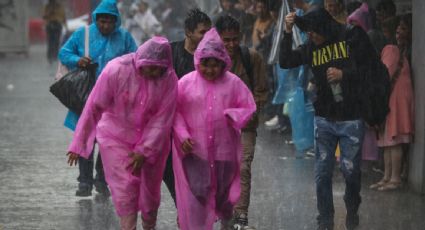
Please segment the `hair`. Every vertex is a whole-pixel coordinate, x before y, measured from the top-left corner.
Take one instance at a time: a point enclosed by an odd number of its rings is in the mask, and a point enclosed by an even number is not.
[[[211,20],[208,16],[208,15],[203,12],[198,8],[196,8],[189,10],[189,11],[184,22],[185,26],[185,30],[193,32],[196,28],[197,28],[198,24],[204,23],[205,24],[212,25]]]
[[[396,15],[396,6],[393,0],[380,0],[376,6],[376,11],[384,11],[389,15]]]
[[[226,16],[220,16],[217,20],[215,24],[216,29],[219,34],[227,30],[233,30],[239,32],[240,32],[240,24],[237,19],[229,15],[224,15]]]
[[[270,11],[270,1],[268,0],[255,0],[255,3],[260,3],[264,4],[266,11]]]
[[[403,23],[404,24],[408,27],[409,33],[409,38],[410,40],[408,42],[410,45],[412,41],[411,42],[412,36],[412,14],[410,13],[406,13],[408,14],[401,15],[400,18],[399,24]]]
[[[223,61],[215,57],[204,57],[206,58],[202,58],[200,61],[200,64],[205,65],[208,61],[213,60],[219,63],[223,69],[226,67],[226,63]]]
[[[110,19],[114,19],[112,20],[117,21],[117,16],[113,15],[114,14],[103,13],[99,13],[97,14],[96,15],[96,20],[98,20],[102,18]]]

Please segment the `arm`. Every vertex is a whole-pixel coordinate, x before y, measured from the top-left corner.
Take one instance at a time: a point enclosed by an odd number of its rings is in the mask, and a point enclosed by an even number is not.
[[[388,70],[389,76],[392,77],[393,77],[398,67],[399,62],[400,54],[398,47],[393,45],[388,45],[384,47],[381,54],[381,59],[383,63],[384,63]]]
[[[253,65],[253,76],[254,74],[255,83],[253,93],[254,98],[257,108],[258,111],[261,110],[267,101],[268,93],[266,71],[267,73],[265,64],[263,60],[259,54],[255,52],[252,52],[251,55]]]
[[[176,114],[173,126],[173,138],[175,143],[175,147],[180,148],[186,140],[191,140],[192,138],[189,131],[187,123],[183,115],[181,110],[184,109],[185,100],[184,99],[185,93],[181,86],[181,81],[179,81],[177,104]]]
[[[84,46],[84,44],[80,44],[80,42],[85,40],[80,37],[85,35],[84,34],[84,28],[80,28],[72,34],[72,35],[62,48],[60,49],[59,54],[59,59],[67,68],[71,70],[77,68],[78,64],[78,62],[81,58],[79,54],[79,48],[81,45]]]
[[[109,65],[107,65],[99,77],[85,105],[84,109],[80,118],[77,125],[73,140],[71,144],[68,149],[69,152],[75,153],[85,158],[88,158],[92,151],[95,139],[96,134],[96,130],[97,124],[100,119],[102,114],[109,105],[113,104],[114,86],[117,85],[113,83],[113,79],[112,67]]]
[[[224,109],[224,115],[229,118],[230,123],[232,127],[238,130],[242,129],[249,121],[256,110],[256,106],[255,101],[251,92],[245,84],[238,78],[234,83],[234,87],[233,90],[234,94],[235,102],[232,108]]]
[[[125,43],[126,49],[125,47],[126,53],[128,53],[135,52],[137,49],[138,48],[134,40],[134,39],[129,32],[126,31],[125,34]]]
[[[292,32],[288,34],[285,30],[284,35],[281,44],[281,46],[279,56],[279,63],[281,68],[287,69],[294,68],[301,65],[306,64],[308,64],[307,53],[307,49],[306,45],[302,45],[297,48],[293,50],[292,47]]]
[[[177,87],[177,77],[174,75],[169,76],[169,78],[173,77],[173,79],[168,79],[168,82],[164,82],[166,90],[163,91],[163,97],[157,111],[152,116],[144,128],[143,133],[141,138],[134,147],[133,152],[143,155],[146,159],[147,162],[151,163],[155,162],[159,154],[163,154],[163,147],[170,144],[171,129],[174,119],[174,115],[176,107]]]

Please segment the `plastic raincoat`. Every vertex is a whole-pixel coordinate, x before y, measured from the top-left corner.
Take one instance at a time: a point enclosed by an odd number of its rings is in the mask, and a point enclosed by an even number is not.
[[[179,223],[182,230],[212,229],[213,225],[217,218],[227,220],[231,217],[234,205],[240,197],[240,166],[242,154],[240,135],[241,130],[251,118],[256,109],[255,101],[250,91],[240,78],[228,71],[231,66],[231,61],[219,36],[215,29],[211,29],[204,37],[195,52],[194,57],[195,70],[179,80],[176,117],[174,125],[173,146],[173,165],[176,181],[176,191]],[[205,80],[199,71],[199,67],[201,59],[211,57],[216,58],[226,63],[222,76],[212,81]],[[189,138],[194,141],[193,152],[185,156],[181,147],[183,142]]]
[[[98,67],[95,75],[98,76],[109,61],[115,58],[128,53],[136,51],[137,47],[131,35],[125,30],[121,28],[121,19],[115,0],[103,0],[92,14],[92,19],[93,23],[89,26],[89,55],[93,62],[98,63]],[[59,53],[59,58],[62,64],[63,64],[70,70],[77,68],[77,64],[80,58],[84,56],[84,46],[85,28],[83,27],[76,30],[61,49]],[[114,32],[106,36],[102,35],[96,25],[96,15],[101,13],[115,15],[117,19]],[[75,131],[75,127],[78,121],[78,115],[70,111],[69,111],[65,120],[64,125],[70,129]]]
[[[160,188],[165,161],[170,150],[170,139],[176,103],[177,91],[177,78],[172,67],[171,54],[171,48],[167,39],[160,37],[154,37],[145,43],[134,53],[128,54],[113,60],[105,67],[89,97],[79,121],[71,144],[68,151],[76,153],[87,159],[92,151],[95,138],[98,143],[101,153],[106,180],[111,190],[113,203],[119,216],[124,216],[136,213],[140,209],[144,218],[158,209],[160,202]],[[139,176],[134,176],[126,168],[130,162],[128,154],[132,152],[144,155],[146,159]],[[156,65],[167,67],[167,70],[160,79],[150,79],[140,75],[138,69],[146,65]]]

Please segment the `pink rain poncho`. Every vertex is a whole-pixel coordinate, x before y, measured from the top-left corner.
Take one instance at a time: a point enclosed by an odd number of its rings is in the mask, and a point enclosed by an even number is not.
[[[173,166],[176,182],[176,192],[179,224],[182,230],[211,230],[217,218],[227,220],[231,218],[233,206],[239,198],[240,192],[240,166],[242,154],[240,135],[241,130],[250,119],[256,109],[255,102],[249,88],[236,76],[228,71],[231,66],[231,61],[219,36],[215,29],[211,29],[204,37],[195,52],[194,57],[195,70],[179,80],[176,116],[174,125],[173,146]],[[226,64],[223,74],[218,78],[212,81],[205,80],[199,71],[200,60],[209,57],[217,58]],[[186,139],[191,139],[194,143],[192,153],[185,156],[181,146]]]
[[[126,216],[136,213],[140,210],[144,219],[155,216],[160,203],[160,188],[165,161],[170,150],[170,138],[176,104],[177,90],[177,79],[171,61],[171,48],[167,39],[160,37],[154,37],[146,42],[134,53],[125,55],[110,61],[102,72],[93,90],[90,95],[77,125],[73,140],[68,150],[78,154],[87,159],[92,151],[95,138],[98,143],[102,158],[106,179],[111,191],[114,205],[119,216]],[[151,65],[166,67],[166,71],[162,77],[157,79],[150,79],[140,75],[139,67]],[[143,155],[146,159],[138,176],[134,176],[127,167],[132,159],[127,155],[132,152]]]

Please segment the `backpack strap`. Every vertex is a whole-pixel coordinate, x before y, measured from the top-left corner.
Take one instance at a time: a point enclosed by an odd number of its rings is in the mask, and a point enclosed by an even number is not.
[[[254,80],[253,74],[253,70],[251,60],[250,51],[249,53],[249,48],[245,46],[240,46],[241,56],[241,60],[245,70],[248,76],[249,84],[249,88],[252,90],[254,90],[255,78]]]

